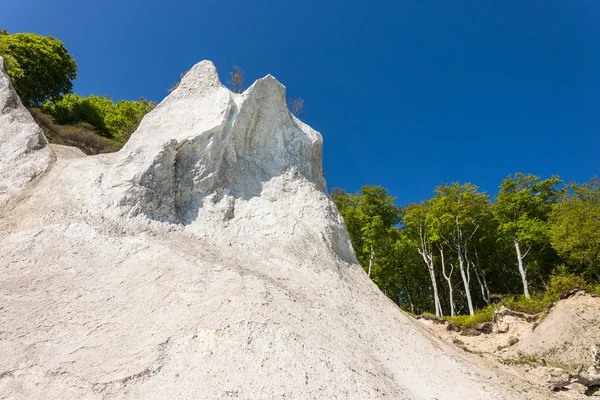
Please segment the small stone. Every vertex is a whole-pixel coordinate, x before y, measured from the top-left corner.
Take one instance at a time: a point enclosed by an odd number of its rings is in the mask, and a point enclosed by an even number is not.
[[[576,382],[573,383],[569,385],[569,389],[581,394],[585,394],[588,388],[584,385],[580,383]]]
[[[493,330],[493,324],[490,322],[484,322],[486,323],[481,323],[476,325],[475,329],[480,332],[486,334],[491,334]]]
[[[460,335],[465,336],[477,336],[481,335],[481,332],[473,328],[466,328],[461,331]]]

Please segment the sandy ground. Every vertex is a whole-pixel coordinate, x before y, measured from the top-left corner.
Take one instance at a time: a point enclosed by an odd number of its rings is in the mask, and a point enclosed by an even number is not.
[[[508,331],[501,333],[495,328],[493,333],[474,336],[464,336],[460,333],[447,330],[447,325],[422,319],[418,320],[442,340],[481,360],[502,374],[520,378],[526,383],[511,380],[518,390],[527,390],[526,386],[547,393],[548,398],[585,399],[600,397],[600,388],[588,390],[587,394],[583,394],[573,389],[567,389],[554,393],[549,392],[545,387],[549,376],[558,376],[575,369],[580,363],[587,369],[592,363],[590,348],[593,344],[600,342],[600,298],[587,294],[579,293],[569,298],[559,301],[545,313],[539,315],[536,321],[528,322],[524,319],[506,315],[502,322],[508,326]]]
[[[268,254],[234,246],[217,248],[183,231],[163,231],[160,224],[147,226],[141,231],[127,225],[74,214],[75,203],[55,192],[56,180],[73,159],[60,157],[49,173],[16,204],[0,213],[0,351],[0,399],[86,398],[159,399],[169,398],[252,399],[291,398],[392,399],[543,399],[541,392],[530,396],[506,386],[501,375],[436,339],[403,313],[372,284],[359,266],[346,264],[323,250],[296,252],[278,247]]]

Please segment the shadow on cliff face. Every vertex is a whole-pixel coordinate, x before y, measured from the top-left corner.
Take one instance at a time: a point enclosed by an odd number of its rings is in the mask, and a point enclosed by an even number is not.
[[[137,179],[137,183],[128,199],[137,202],[137,210],[152,219],[188,225],[197,219],[199,211],[204,207],[225,202],[219,207],[223,221],[233,218],[234,202],[239,199],[248,201],[261,195],[265,183],[290,172],[298,179],[314,184],[315,189],[327,196],[327,191],[322,172],[322,138],[315,131],[307,132],[290,113],[285,102],[285,88],[272,77],[268,76],[258,81],[242,95],[229,94],[229,101],[222,113],[225,117],[217,126],[180,141],[174,139],[165,143],[150,165]],[[136,196],[134,192],[142,191],[144,196]]]

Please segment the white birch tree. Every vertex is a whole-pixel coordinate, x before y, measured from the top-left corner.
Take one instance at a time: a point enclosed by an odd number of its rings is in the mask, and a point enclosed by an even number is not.
[[[557,191],[554,187],[561,181],[557,176],[541,181],[540,177],[529,174],[517,173],[513,176],[509,176],[502,181],[498,195],[492,209],[499,225],[500,233],[507,236],[512,241],[515,251],[519,272],[521,276],[523,291],[526,298],[530,298],[526,268],[524,260],[528,255],[536,243],[548,241],[548,216],[553,205],[556,201]]]
[[[460,273],[463,283],[465,294],[470,315],[474,315],[474,308],[470,289],[471,271],[471,264],[469,252],[470,246],[479,227],[479,218],[489,203],[488,196],[484,193],[480,193],[476,186],[468,183],[464,184],[453,183],[449,185],[441,185],[435,191],[435,197],[430,201],[431,205],[430,217],[436,228],[442,241],[457,254]]]
[[[447,282],[448,288],[450,311],[451,316],[456,316],[455,309],[456,309],[454,300],[453,291],[452,278],[452,274],[454,270],[454,265],[451,263],[449,263],[450,269],[448,273],[446,273],[446,264],[444,252],[444,244],[438,241],[437,243],[438,250],[440,254],[440,259],[442,270],[443,275]]]
[[[430,205],[426,202],[410,205],[405,208],[404,213],[404,222],[407,230],[413,239],[419,252],[428,270],[432,286],[435,315],[439,317],[443,316],[443,313],[439,296],[436,278],[433,251],[433,242],[430,236],[430,231],[427,225],[427,216]]]

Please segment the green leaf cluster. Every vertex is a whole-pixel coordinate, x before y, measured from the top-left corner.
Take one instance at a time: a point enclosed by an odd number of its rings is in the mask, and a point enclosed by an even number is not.
[[[432,240],[436,240],[440,237],[444,237],[447,240],[456,245],[461,245],[472,236],[479,227],[482,216],[487,210],[489,205],[489,199],[487,194],[478,191],[478,187],[469,183],[461,184],[455,183],[440,186],[434,191],[435,197],[430,200],[430,210],[427,215],[427,219],[431,228],[432,236]]]
[[[109,97],[93,95],[83,97],[76,94],[67,94],[62,99],[46,103],[40,109],[45,113],[52,115],[58,124],[76,124],[82,122],[88,123],[96,128],[101,135],[111,139],[118,143],[125,143],[138,126],[145,114],[152,110],[155,106],[154,102],[147,101],[143,98],[138,101],[131,101],[121,100],[115,103]]]
[[[401,222],[401,212],[399,207],[395,205],[395,198],[389,195],[385,189],[380,186],[362,186],[360,193],[350,194],[340,189],[333,189],[332,197],[344,219],[352,244],[358,259],[365,270],[367,270],[373,253],[373,262],[372,279],[388,296],[397,301],[397,297],[400,293],[402,284],[402,274],[401,261],[407,251],[401,230],[395,226]]]
[[[590,289],[590,285],[586,281],[582,275],[570,273],[568,269],[565,265],[559,265],[551,276],[548,288],[544,295],[544,299],[548,302],[557,301],[563,292],[574,289],[579,289],[588,291]]]
[[[63,94],[72,92],[72,80],[77,78],[77,65],[74,59],[68,52],[61,41],[49,36],[42,36],[30,33],[23,33],[9,34],[5,31],[0,31],[0,55],[4,60],[4,66],[18,95],[26,106],[37,106],[49,100],[58,100]]]
[[[496,305],[491,305],[477,310],[474,315],[460,315],[452,317],[444,317],[444,319],[462,328],[475,328],[478,324],[492,321],[494,314],[495,310],[500,306]]]
[[[536,175],[517,173],[513,176],[509,176],[502,181],[493,208],[494,215],[499,224],[499,231],[509,237],[516,238],[523,246],[547,240],[548,234],[548,215],[557,199],[559,194],[555,187],[560,183],[560,179],[554,176],[546,180],[542,180]]]
[[[563,191],[563,198],[555,204],[550,214],[550,228],[549,232],[552,245],[562,257],[569,261],[576,271],[585,273],[589,278],[600,281],[600,179],[596,177],[582,185],[571,183],[568,188]]]

